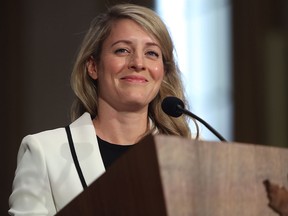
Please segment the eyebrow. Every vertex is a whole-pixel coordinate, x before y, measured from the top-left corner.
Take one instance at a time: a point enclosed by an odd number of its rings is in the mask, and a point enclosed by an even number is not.
[[[113,43],[112,43],[111,47],[112,47],[117,44],[120,43],[130,44],[128,45],[132,44],[132,41],[126,40],[119,40],[117,41]],[[146,43],[145,44],[145,45],[152,46],[156,46],[160,48],[160,47],[157,43],[153,42],[148,42]]]

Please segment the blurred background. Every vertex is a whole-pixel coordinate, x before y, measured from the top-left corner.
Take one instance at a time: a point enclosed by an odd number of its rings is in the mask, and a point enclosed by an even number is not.
[[[131,0],[126,2],[140,4],[154,9],[165,21],[174,39],[179,66],[182,71],[190,106],[190,110],[204,119],[230,141],[284,147],[288,147],[288,26],[288,0],[282,0],[230,0],[173,0],[169,1],[157,0]],[[66,125],[70,123],[69,111],[74,97],[70,87],[70,75],[75,57],[81,41],[92,19],[109,6],[122,1],[112,0],[88,0],[78,1],[74,0],[50,1],[24,0],[26,1],[2,0],[0,4],[1,55],[0,60],[1,80],[0,91],[3,97],[1,104],[1,154],[0,161],[2,165],[0,215],[7,215],[9,197],[15,170],[17,153],[21,140],[25,135]],[[204,139],[218,140],[201,126]]]

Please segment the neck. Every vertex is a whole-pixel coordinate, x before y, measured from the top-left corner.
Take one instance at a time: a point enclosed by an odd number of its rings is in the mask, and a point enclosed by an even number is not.
[[[148,123],[148,108],[135,112],[121,112],[111,109],[111,107],[99,107],[98,111],[98,115],[93,121],[94,126],[99,137],[108,142],[122,145],[133,144],[137,143],[145,132],[147,132],[149,126]]]

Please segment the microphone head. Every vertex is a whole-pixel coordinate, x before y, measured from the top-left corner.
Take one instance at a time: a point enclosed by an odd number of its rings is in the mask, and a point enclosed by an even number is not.
[[[179,107],[184,109],[184,102],[180,99],[176,97],[170,96],[167,97],[163,99],[161,106],[163,111],[168,115],[174,117],[180,117],[183,113],[179,108]]]

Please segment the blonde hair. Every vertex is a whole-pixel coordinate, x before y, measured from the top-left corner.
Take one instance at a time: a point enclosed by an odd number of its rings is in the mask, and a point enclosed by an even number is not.
[[[88,76],[86,65],[88,59],[93,56],[97,63],[100,61],[100,56],[103,43],[109,35],[111,31],[112,25],[117,20],[125,18],[133,20],[145,29],[149,33],[153,35],[159,43],[162,51],[165,75],[158,94],[149,105],[148,114],[154,125],[148,133],[156,132],[162,134],[177,135],[185,137],[191,137],[191,132],[188,123],[188,119],[184,116],[177,118],[170,117],[163,112],[161,108],[161,101],[167,96],[175,96],[181,99],[187,106],[187,102],[185,98],[181,79],[181,75],[174,58],[174,48],[172,40],[168,31],[164,23],[154,11],[146,7],[130,4],[119,4],[109,8],[107,12],[99,15],[92,21],[89,29],[84,38],[74,66],[71,78],[71,82],[72,88],[76,96],[75,100],[72,106],[71,113],[72,120],[74,120],[85,112],[89,112],[93,118],[97,116],[98,112],[98,93],[97,80],[95,81]],[[198,128],[195,122],[197,130],[197,138],[198,136]]]

